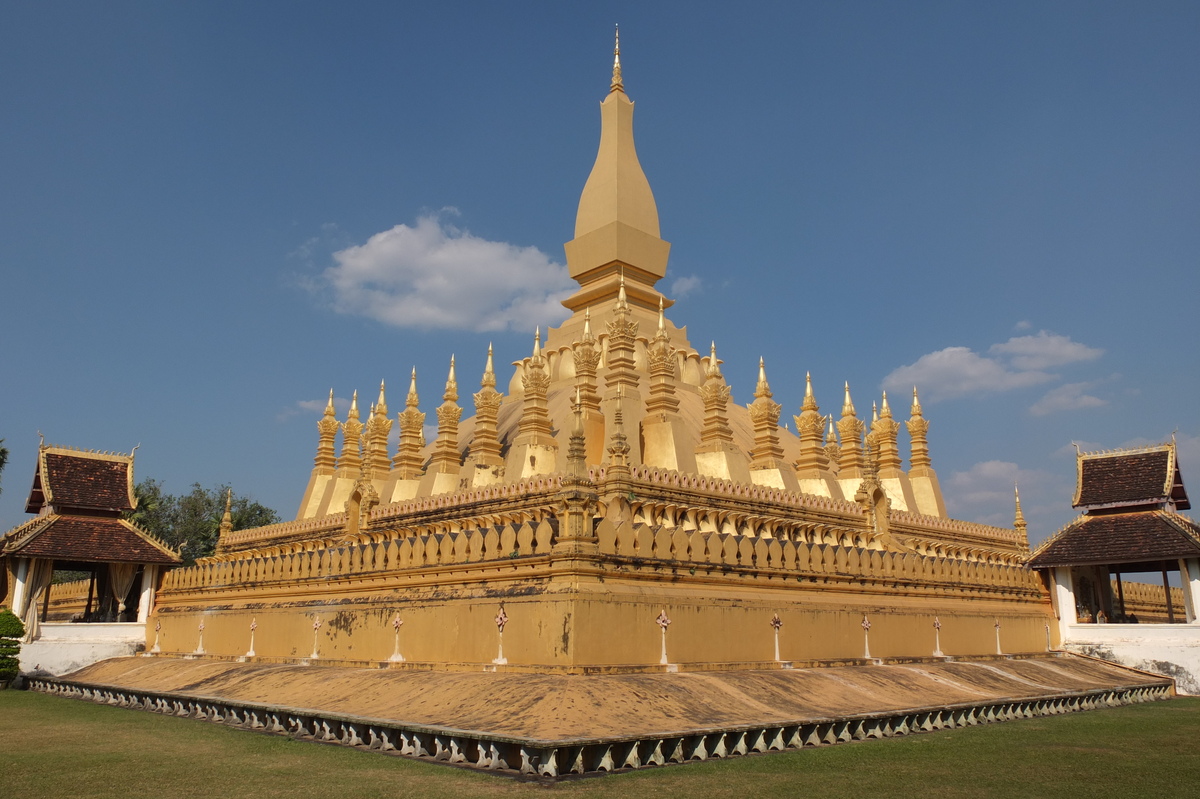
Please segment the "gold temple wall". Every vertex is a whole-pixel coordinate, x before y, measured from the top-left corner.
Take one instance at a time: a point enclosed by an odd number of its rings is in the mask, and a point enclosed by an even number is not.
[[[922,657],[933,653],[933,616],[942,621],[941,649],[951,656],[996,654],[995,621],[1000,620],[1003,652],[1045,652],[1050,609],[1041,581],[1022,565],[1016,531],[894,513],[891,534],[911,543],[906,552],[885,550],[856,505],[755,487],[721,492],[722,485],[675,485],[671,490],[647,480],[608,481],[594,551],[571,555],[557,552],[557,480],[551,476],[534,487],[414,501],[403,514],[378,507],[369,528],[357,535],[293,541],[286,525],[276,526],[273,545],[233,551],[165,575],[146,642],[164,653],[188,654],[197,649],[202,620],[206,656],[245,656],[254,620],[256,658],[298,660],[313,654],[314,633],[320,661],[378,664],[391,657],[397,640],[391,621],[401,615],[400,650],[409,668],[490,668],[501,643],[494,619],[502,602],[509,619],[502,639],[508,669],[576,671],[660,669],[662,634],[654,619],[662,609],[670,616],[666,647],[670,662],[702,669],[774,663],[773,614],[780,615],[780,660],[800,662],[864,657],[863,614],[873,623],[868,644],[873,657]],[[482,529],[452,529],[484,521],[499,525]],[[502,516],[490,512],[498,499],[505,505]],[[793,501],[808,505],[799,515]]]

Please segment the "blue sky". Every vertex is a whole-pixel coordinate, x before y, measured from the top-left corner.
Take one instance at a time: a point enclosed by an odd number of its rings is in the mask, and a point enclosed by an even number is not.
[[[1184,479],[1200,480],[1196,295],[1200,246],[1200,5],[1193,3],[656,3],[58,3],[0,3],[0,352],[0,432],[11,452],[0,495],[0,529],[21,523],[40,430],[51,443],[127,451],[138,443],[137,476],[160,478],[172,492],[223,481],[292,517],[311,469],[318,407],[331,386],[340,399],[388,380],[395,409],[415,364],[427,412],[437,404],[450,353],[456,354],[465,399],[494,340],[499,363],[525,356],[534,325],[551,323],[578,196],[593,161],[610,70],[612,23],[621,22],[625,87],[637,104],[636,141],[673,252],[665,287],[696,345],[715,339],[737,402],[750,401],[760,354],[785,413],[798,411],[808,370],[823,410],[837,412],[846,380],[862,413],[886,386],[901,408],[914,379],[922,390],[934,464],[955,517],[1010,524],[1012,480],[1018,480],[1035,541],[1072,518],[1073,440],[1095,449],[1179,438]]]

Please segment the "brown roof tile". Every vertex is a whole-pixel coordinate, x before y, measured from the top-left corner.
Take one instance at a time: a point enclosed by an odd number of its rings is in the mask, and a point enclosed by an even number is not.
[[[1149,451],[1081,457],[1079,464],[1079,486],[1074,503],[1075,507],[1148,503],[1165,501],[1171,494],[1175,475],[1172,454],[1168,447]]]
[[[1030,567],[1037,568],[1074,565],[1132,563],[1200,556],[1200,527],[1185,517],[1164,511],[1143,511],[1139,512],[1086,515],[1062,530],[1038,548],[1029,561]]]
[[[180,562],[180,558],[152,540],[128,522],[117,518],[101,517],[49,515],[14,530],[7,535],[3,554],[92,562],[124,562],[174,564]]]
[[[45,500],[59,510],[66,508],[82,508],[122,512],[133,509],[133,498],[131,494],[131,459],[127,456],[103,456],[96,453],[81,453],[46,451],[43,456],[41,488],[45,495]]]

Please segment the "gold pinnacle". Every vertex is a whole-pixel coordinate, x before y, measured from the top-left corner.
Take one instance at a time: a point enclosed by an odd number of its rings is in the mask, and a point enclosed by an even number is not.
[[[610,92],[617,91],[624,92],[620,61],[619,32],[619,26],[615,26],[615,34],[614,59],[612,81],[610,87]]]

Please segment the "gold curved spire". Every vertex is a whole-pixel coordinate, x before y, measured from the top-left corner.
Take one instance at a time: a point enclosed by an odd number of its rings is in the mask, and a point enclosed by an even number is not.
[[[917,386],[914,386],[913,391],[913,400],[911,410],[911,416],[916,417],[922,417],[922,408],[919,401]]]
[[[413,408],[417,407],[419,403],[419,398],[417,390],[417,377],[415,365],[411,372],[410,387],[406,399],[406,406]]]
[[[444,401],[453,402],[458,399],[458,390],[455,369],[455,356],[452,354],[450,361],[449,371],[448,376],[443,397]]]
[[[481,387],[486,388],[494,388],[496,384],[496,377],[494,369],[493,350],[493,344],[489,342],[486,364],[483,376],[481,380]]]
[[[887,396],[887,392],[885,390],[882,394],[882,400],[878,415],[883,418],[890,418],[892,416]]]
[[[721,372],[719,366],[723,361],[719,360],[716,352],[715,341],[711,342],[709,363],[706,369],[706,376],[710,378],[721,377]]]
[[[334,391],[331,387],[329,394],[328,402],[324,411],[324,415],[331,416],[335,414],[334,403]]]
[[[612,89],[600,104],[601,126],[599,146],[594,164],[580,195],[573,240],[565,244],[569,275],[580,284],[579,290],[563,302],[571,311],[580,312],[587,305],[609,300],[618,289],[613,264],[634,267],[627,276],[632,284],[628,290],[633,303],[652,309],[655,298],[652,286],[666,274],[670,244],[661,238],[658,211],[652,190],[638,159],[634,142],[633,123],[634,104],[627,96],[620,81],[619,46],[614,51],[614,79]]]
[[[665,333],[664,299],[661,294],[659,297],[658,314],[658,325],[657,330],[661,333]]]
[[[757,398],[765,397],[769,399],[773,396],[770,390],[765,371],[765,363],[763,357],[760,355],[758,378],[754,395]]]
[[[381,380],[380,389],[378,399],[375,405],[375,410],[372,415],[378,414],[384,416],[388,415],[388,409],[385,396],[385,381]]]
[[[219,533],[222,537],[233,531],[233,526],[231,512],[231,502],[232,488],[227,488],[224,511],[219,527]]]
[[[619,28],[619,24],[615,29],[614,59],[612,81],[610,87],[610,92],[624,92],[620,61]]]
[[[350,407],[347,418],[357,420],[359,417],[359,412],[357,404],[357,390],[354,390],[352,396]]]
[[[1016,483],[1014,483],[1015,512],[1014,521],[1014,528],[1023,532],[1027,529],[1027,524],[1022,511],[1019,493],[1019,489]]]
[[[820,409],[815,399],[810,372],[806,372],[806,386],[804,398],[802,404],[802,411],[811,411],[815,412]]]
[[[844,388],[844,402],[842,410],[842,415],[852,417],[856,416],[856,411],[852,401],[849,386],[847,381]]]
[[[535,328],[535,336],[532,354],[532,357],[536,359],[541,357],[540,325]]]

